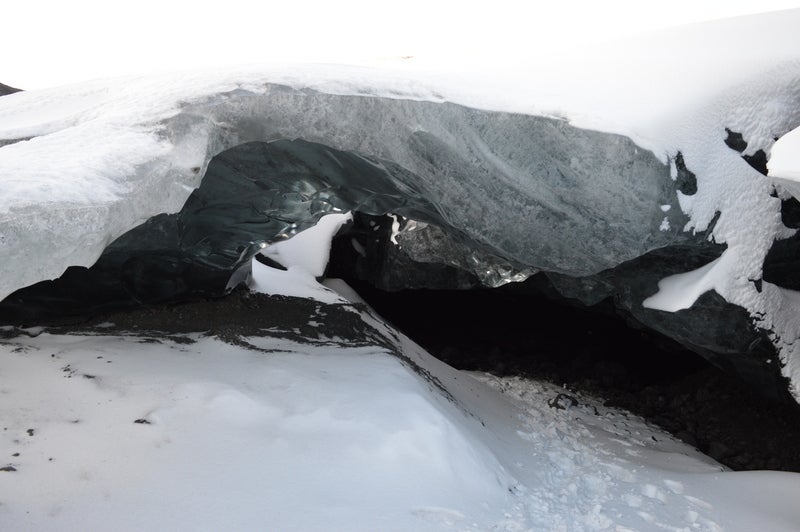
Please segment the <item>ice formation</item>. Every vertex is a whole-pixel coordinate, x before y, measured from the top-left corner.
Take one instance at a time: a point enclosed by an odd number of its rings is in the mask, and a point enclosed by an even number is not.
[[[336,208],[401,214],[445,231],[445,243],[478,256],[473,272],[504,281],[526,270],[588,279],[667,248],[705,250],[707,239],[725,247],[724,257],[711,272],[666,281],[647,305],[671,311],[686,306],[711,288],[727,302],[744,308],[757,325],[770,333],[796,397],[800,395],[800,320],[795,293],[762,278],[762,265],[774,241],[795,234],[780,221],[781,201],[799,193],[794,182],[766,178],[744,161],[800,124],[800,45],[796,38],[800,10],[687,27],[638,41],[636,57],[628,44],[614,50],[600,47],[578,60],[500,71],[478,65],[473,72],[422,72],[320,65],[272,65],[236,71],[170,74],[119,80],[101,80],[69,87],[9,95],[0,99],[0,179],[4,192],[0,206],[0,297],[42,280],[57,278],[70,266],[91,266],[115,238],[160,213],[177,213],[205,175],[213,156],[255,141],[285,148],[280,165],[322,163],[311,181],[294,175],[287,190],[276,194],[271,233],[234,242],[221,255],[201,237],[187,252],[213,265],[223,256],[230,275],[265,244],[289,236]],[[726,131],[735,131],[747,142],[742,154],[725,145]],[[241,237],[252,217],[246,212],[234,228]],[[169,264],[176,272],[185,266],[180,254]],[[160,287],[145,286],[136,296],[145,298]],[[147,262],[132,277],[147,278]],[[593,296],[584,285],[580,298]],[[629,306],[640,308],[645,295]]]

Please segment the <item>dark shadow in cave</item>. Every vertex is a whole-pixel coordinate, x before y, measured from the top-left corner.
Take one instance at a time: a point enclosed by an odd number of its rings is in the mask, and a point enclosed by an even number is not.
[[[590,308],[554,299],[530,289],[531,285],[541,285],[544,281],[536,276],[522,285],[509,284],[497,289],[383,291],[355,279],[347,280],[376,311],[438,358],[459,369],[489,372],[498,375],[543,379],[606,399],[606,405],[624,408],[656,424],[734,470],[782,470],[800,472],[800,409],[795,405],[767,401],[753,389],[667,337],[651,331],[634,329],[618,316],[608,301]]]
[[[521,294],[513,284],[494,289],[456,290],[408,290],[385,292],[357,280],[347,280],[377,312],[445,362],[460,369],[492,372],[498,375],[535,375],[556,382],[577,379],[599,379],[604,386],[631,389],[679,377],[709,367],[702,358],[664,337],[631,328],[614,316],[610,305],[590,309],[573,306],[552,300],[541,294]]]

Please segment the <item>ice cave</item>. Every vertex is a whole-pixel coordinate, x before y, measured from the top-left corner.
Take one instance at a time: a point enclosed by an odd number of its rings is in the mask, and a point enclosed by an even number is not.
[[[643,60],[601,48],[556,69],[439,72],[332,65],[276,65],[101,80],[52,89],[20,91],[0,83],[0,398],[0,529],[15,530],[725,530],[798,530],[800,523],[800,280],[800,185],[800,9],[690,26],[637,41]],[[770,39],[739,39],[768,29]],[[666,55],[672,69],[667,77],[658,58]]]

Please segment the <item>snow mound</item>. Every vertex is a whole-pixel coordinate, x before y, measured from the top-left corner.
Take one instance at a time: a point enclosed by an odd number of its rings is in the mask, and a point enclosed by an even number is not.
[[[95,337],[91,338],[43,336],[16,355],[3,354],[4,367],[16,384],[5,390],[13,400],[4,403],[3,416],[8,427],[0,444],[12,459],[16,472],[2,474],[3,503],[0,520],[7,529],[70,530],[111,526],[116,530],[255,530],[264,528],[287,530],[401,530],[413,523],[416,530],[440,530],[439,521],[452,518],[486,521],[492,510],[509,505],[508,479],[488,449],[471,439],[462,426],[469,421],[451,406],[431,395],[425,385],[395,359],[377,349],[319,349],[269,342],[270,348],[286,350],[269,356],[205,339],[189,346],[142,344],[134,338]]]
[[[399,530],[641,530],[645,529],[738,530],[793,530],[800,516],[795,502],[800,492],[799,475],[763,472],[733,473],[628,413],[604,407],[600,402],[546,383],[461,373],[436,360],[372,315],[361,315],[392,342],[394,348],[299,344],[270,335],[246,338],[249,348],[194,334],[179,342],[107,335],[64,336],[29,330],[0,344],[4,376],[0,449],[8,461],[0,475],[0,520],[7,529],[80,530],[112,527],[116,530]]]

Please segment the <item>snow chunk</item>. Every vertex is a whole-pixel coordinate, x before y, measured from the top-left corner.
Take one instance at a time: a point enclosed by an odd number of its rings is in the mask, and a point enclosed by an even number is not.
[[[689,272],[666,277],[658,283],[659,289],[657,293],[643,301],[642,305],[646,308],[671,312],[690,308],[699,297],[706,292],[715,288],[717,284],[724,280],[728,272],[726,258],[727,250],[719,258],[696,270]]]
[[[324,274],[329,258],[332,239],[342,226],[353,218],[349,212],[324,215],[316,225],[298,233],[289,239],[270,245],[260,252],[265,256],[288,268],[294,266],[301,268],[315,277],[320,277]]]
[[[771,150],[771,155],[768,164],[768,176],[787,179],[796,181],[800,181],[800,126],[777,140]]]
[[[313,275],[303,268],[298,266],[291,266],[285,271],[262,264],[253,258],[251,262],[251,278],[248,284],[249,288],[253,291],[271,295],[280,295],[313,299],[326,303],[347,303],[350,302],[335,291],[320,284]]]
[[[389,213],[388,215],[392,220],[390,242],[395,245],[399,245],[398,240],[397,242],[397,237],[400,233],[400,223],[397,215]]]
[[[342,225],[353,219],[350,213],[328,214],[321,218],[316,225],[298,233],[291,238],[269,246],[262,250],[261,254],[286,267],[285,271],[262,264],[254,257],[251,261],[251,278],[248,286],[254,291],[268,294],[310,298],[326,303],[347,303],[350,299],[340,296],[335,289],[328,288],[316,281],[324,274],[329,258],[332,239]]]

